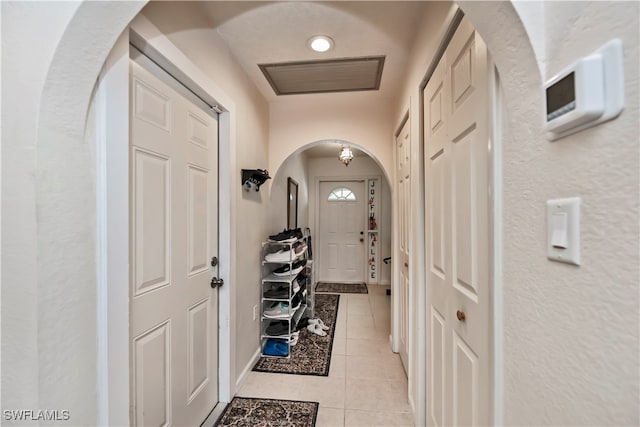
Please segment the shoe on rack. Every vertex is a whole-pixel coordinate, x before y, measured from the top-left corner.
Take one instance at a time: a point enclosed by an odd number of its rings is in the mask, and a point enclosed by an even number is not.
[[[297,275],[303,269],[306,264],[306,260],[304,263],[300,263],[300,261],[296,261],[291,265],[285,265],[280,267],[273,271],[274,276],[282,276]],[[300,260],[303,261],[305,260]]]
[[[299,281],[297,279],[292,283],[293,289],[293,293],[294,295],[300,291],[301,287]]]
[[[301,256],[307,249],[307,245],[303,242],[297,242],[293,245],[292,249],[295,254],[296,258]]]
[[[288,303],[284,302],[280,302],[273,305],[269,308],[264,311],[264,317],[271,318],[289,318],[289,307]]]
[[[289,323],[286,321],[271,321],[265,330],[266,334],[274,337],[286,335],[289,333]]]
[[[316,334],[320,336],[325,336],[328,334],[316,323],[309,323],[307,327],[307,329],[311,332]]]
[[[294,230],[286,230],[286,229],[281,232],[277,234],[273,235],[270,235],[268,239],[273,242],[288,243],[294,242],[298,239],[297,235]]]
[[[298,239],[302,239],[304,235],[303,234],[302,230],[299,228],[295,228],[297,229],[289,230],[293,235],[294,236]]]
[[[266,298],[270,298],[287,299],[289,296],[289,292],[288,287],[283,286],[279,286],[275,288],[273,288],[265,292],[264,295]]]
[[[311,319],[309,320],[309,324],[318,324],[324,331],[331,329],[326,325],[324,323],[321,319],[317,318],[318,319]]]
[[[276,252],[265,255],[265,261],[270,262],[289,262],[295,260],[299,255],[292,249],[283,249]]]
[[[292,307],[292,311],[298,310],[300,307],[301,303],[301,299],[300,295],[297,294],[292,298],[291,303]]]
[[[289,356],[289,344],[286,340],[276,339],[271,339],[271,338],[266,341],[263,351],[263,354],[273,356]]]

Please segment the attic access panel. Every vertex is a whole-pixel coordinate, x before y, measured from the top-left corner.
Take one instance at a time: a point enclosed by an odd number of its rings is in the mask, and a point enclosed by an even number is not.
[[[364,57],[278,63],[258,65],[273,89],[277,95],[305,94],[335,92],[378,90],[379,88],[384,64],[385,56],[376,56],[372,57]]]

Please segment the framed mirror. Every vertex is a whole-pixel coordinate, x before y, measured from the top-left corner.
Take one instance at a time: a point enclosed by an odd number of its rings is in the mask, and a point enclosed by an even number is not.
[[[294,229],[298,227],[297,223],[298,207],[298,183],[290,177],[288,177],[287,190],[287,229]]]

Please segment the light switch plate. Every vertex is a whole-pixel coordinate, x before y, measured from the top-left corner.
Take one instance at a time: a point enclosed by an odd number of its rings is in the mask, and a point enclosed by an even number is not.
[[[557,199],[547,201],[547,257],[553,261],[567,263],[575,265],[580,265],[580,210],[581,200],[578,196],[573,198]],[[563,243],[566,242],[566,248],[554,246],[553,239],[555,233],[557,246],[558,237],[564,231],[554,229],[554,223],[556,227],[560,224],[566,224],[566,240],[562,239]],[[566,221],[557,221],[559,216],[565,217],[561,214],[566,214]]]

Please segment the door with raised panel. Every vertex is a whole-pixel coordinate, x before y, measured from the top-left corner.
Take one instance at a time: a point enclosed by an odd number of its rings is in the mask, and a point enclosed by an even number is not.
[[[364,282],[365,274],[365,236],[366,197],[364,181],[345,181],[341,182],[323,181],[320,184],[320,213],[319,217],[320,241],[320,267],[319,280],[330,282],[357,283]]]
[[[425,211],[427,267],[427,292],[429,303],[427,331],[428,354],[427,359],[427,420],[430,425],[490,425],[490,385],[489,381],[491,326],[490,322],[489,261],[489,187],[488,170],[489,148],[489,101],[488,62],[486,46],[465,17],[460,25],[424,90],[425,174]]]
[[[171,78],[156,68],[143,56],[132,48],[130,88],[130,163],[131,235],[130,321],[131,423],[138,426],[200,425],[218,401],[218,291],[210,286],[211,276],[218,273],[211,265],[212,257],[217,256],[218,244],[217,203],[217,118],[204,109],[195,98],[189,98]]]
[[[410,253],[409,244],[411,202],[410,191],[410,122],[407,118],[396,138],[396,150],[398,185],[397,183],[399,231],[399,276],[400,281],[399,292],[400,356],[405,372],[408,373],[409,367],[409,321],[411,313],[411,308],[409,304],[409,257]]]

